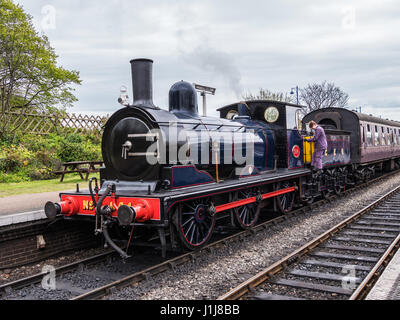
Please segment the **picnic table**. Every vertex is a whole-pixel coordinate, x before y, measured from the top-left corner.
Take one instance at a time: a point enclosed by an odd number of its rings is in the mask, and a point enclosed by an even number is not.
[[[104,162],[102,161],[79,161],[75,162],[72,162],[62,163],[64,170],[53,172],[62,176],[60,182],[63,182],[65,174],[74,173],[79,173],[80,176],[82,180],[84,180],[88,181],[89,175],[92,173],[97,173]],[[84,178],[83,174],[86,174],[86,177]]]

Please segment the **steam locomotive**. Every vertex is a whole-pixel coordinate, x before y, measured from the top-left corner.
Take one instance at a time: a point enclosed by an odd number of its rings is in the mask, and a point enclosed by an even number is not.
[[[95,232],[103,235],[106,242],[124,258],[128,257],[127,248],[138,239],[150,241],[155,234],[159,237],[164,257],[168,248],[195,250],[207,244],[218,224],[229,224],[242,229],[252,228],[258,221],[263,207],[267,207],[284,214],[319,197],[343,192],[345,188],[373,177],[377,171],[392,170],[400,165],[400,123],[367,116],[344,109],[324,109],[315,111],[301,119],[301,106],[277,101],[249,101],[232,104],[219,109],[220,118],[199,116],[196,91],[190,83],[182,81],[173,85],[169,93],[169,112],[154,105],[152,98],[152,75],[153,61],[148,59],[136,59],[131,61],[133,92],[133,102],[114,113],[105,125],[102,143],[104,166],[100,172],[100,185],[95,178],[90,179],[89,190],[60,194],[60,203],[46,202],[45,212],[49,220],[61,215],[66,219],[93,221]],[[313,119],[325,128],[328,141],[328,149],[323,160],[325,170],[317,172],[310,169],[313,144],[305,141],[303,135],[306,124]]]

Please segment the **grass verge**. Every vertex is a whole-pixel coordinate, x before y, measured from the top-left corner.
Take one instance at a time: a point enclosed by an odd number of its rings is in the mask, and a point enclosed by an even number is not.
[[[49,192],[58,191],[63,191],[72,190],[76,189],[76,184],[80,184],[80,189],[88,189],[88,182],[80,178],[79,174],[66,174],[64,180],[61,184],[60,182],[60,178],[50,180],[32,181],[16,183],[0,183],[0,198],[16,195],[23,194],[32,194]],[[99,174],[94,174],[89,177],[93,176],[99,178]]]

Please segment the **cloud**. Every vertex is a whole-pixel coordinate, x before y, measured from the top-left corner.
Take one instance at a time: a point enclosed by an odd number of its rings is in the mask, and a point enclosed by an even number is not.
[[[117,0],[99,2],[92,0],[57,1],[53,0],[17,0],[39,21],[43,18],[42,7],[51,4],[56,10],[56,28],[45,31],[59,56],[60,64],[67,68],[79,70],[84,84],[76,89],[78,100],[74,112],[95,112],[112,113],[119,106],[115,103],[121,85],[131,86],[129,60],[136,57],[148,57],[154,59],[154,102],[162,108],[167,108],[169,87],[175,82],[182,80],[200,83],[217,88],[217,95],[209,99],[210,114],[218,115],[215,111],[218,107],[238,100],[242,92],[256,91],[261,87],[274,91],[287,92],[296,85],[305,86],[309,83],[327,81],[334,82],[349,94],[354,107],[361,105],[375,114],[382,113],[384,117],[400,117],[396,110],[400,103],[400,42],[396,34],[400,27],[400,8],[395,0],[374,1],[370,0],[340,0],[333,2],[309,0],[299,1],[265,1],[249,0],[242,2],[204,0],[200,2],[181,0],[162,1],[158,0],[139,1]]]

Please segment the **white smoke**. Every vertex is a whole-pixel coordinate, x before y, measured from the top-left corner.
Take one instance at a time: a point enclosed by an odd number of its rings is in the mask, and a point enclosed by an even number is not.
[[[177,45],[177,49],[181,57],[184,62],[210,74],[210,79],[217,77],[222,78],[240,100],[243,91],[242,84],[242,76],[237,66],[233,56],[216,45],[212,45],[213,41],[213,33],[207,24],[203,23],[196,18],[202,10],[204,15],[210,8],[195,4],[188,6],[185,1],[185,6],[179,8],[176,15],[178,17],[176,33]]]
[[[227,53],[223,52],[211,47],[203,45],[200,45],[190,52],[182,52],[183,59],[187,62],[194,64],[197,67],[203,70],[210,72],[213,76],[217,76],[221,77],[226,80],[229,85],[230,89],[234,92],[239,100],[241,96],[243,91],[241,80],[242,77],[240,72],[236,66],[233,57]]]

